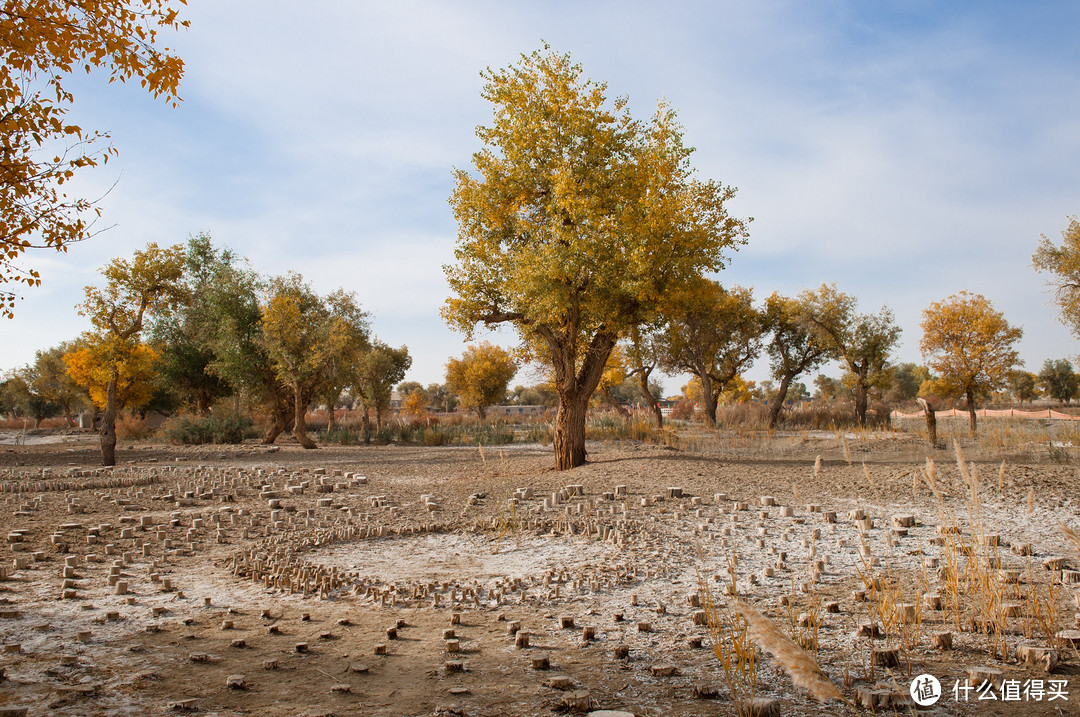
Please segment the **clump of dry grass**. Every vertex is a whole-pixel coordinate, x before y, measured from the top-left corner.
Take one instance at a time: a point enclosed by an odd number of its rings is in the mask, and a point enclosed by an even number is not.
[[[721,666],[730,697],[739,717],[749,717],[753,712],[753,702],[756,691],[758,658],[756,650],[749,636],[749,623],[745,618],[718,600],[704,576],[699,571],[698,576],[699,591],[707,620],[707,624],[712,640],[712,649]],[[728,571],[731,581],[728,592],[737,597],[737,557],[731,556],[728,561]]]
[[[737,600],[735,606],[737,613],[746,621],[749,636],[758,647],[771,656],[784,670],[795,685],[820,702],[824,702],[832,699],[843,700],[843,696],[813,658],[784,634],[780,630],[772,621],[741,600]]]

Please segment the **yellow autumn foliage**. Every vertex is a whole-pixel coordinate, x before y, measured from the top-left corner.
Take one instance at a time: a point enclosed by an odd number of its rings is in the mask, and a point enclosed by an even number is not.
[[[154,393],[153,381],[156,376],[155,363],[159,356],[149,345],[139,342],[117,360],[117,408],[137,409],[149,403]],[[95,405],[102,409],[106,408],[108,384],[111,372],[113,351],[105,341],[83,345],[64,355],[63,359],[69,376],[79,385],[86,389]]]

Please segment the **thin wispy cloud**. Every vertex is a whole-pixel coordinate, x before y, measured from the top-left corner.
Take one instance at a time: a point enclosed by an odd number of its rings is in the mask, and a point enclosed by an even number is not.
[[[1057,321],[1042,279],[1028,265],[1040,233],[1057,237],[1068,214],[1080,212],[1080,50],[1071,36],[1080,12],[1072,3],[675,3],[662,7],[646,2],[213,2],[192,0],[185,11],[192,28],[170,40],[187,62],[182,107],[172,111],[134,87],[105,86],[96,78],[78,78],[76,115],[86,127],[111,129],[119,157],[79,178],[73,187],[95,197],[117,184],[101,203],[109,231],[61,255],[31,254],[46,286],[25,292],[15,319],[1,325],[0,367],[32,361],[34,351],[75,336],[84,325],[72,309],[97,267],[150,241],[174,243],[205,229],[268,275],[298,270],[322,292],[341,286],[354,292],[373,314],[376,333],[392,344],[408,344],[415,358],[410,380],[441,381],[445,360],[463,350],[462,338],[444,326],[438,312],[448,292],[441,266],[451,260],[456,229],[447,203],[454,166],[468,169],[479,142],[473,130],[492,116],[480,93],[484,67],[503,67],[548,41],[556,51],[571,51],[591,78],[607,82],[610,96],[628,95],[634,116],[648,118],[662,97],[678,110],[700,175],[740,187],[730,209],[739,216],[754,216],[749,244],[734,255],[721,281],[754,286],[759,301],[774,291],[791,294],[829,280],[857,296],[864,311],[891,305],[905,333],[897,358],[916,361],[921,308],[963,288],[985,293],[1010,321],[1026,328],[1021,352],[1030,367],[1077,352],[1076,343]],[[751,377],[766,377],[762,360]]]

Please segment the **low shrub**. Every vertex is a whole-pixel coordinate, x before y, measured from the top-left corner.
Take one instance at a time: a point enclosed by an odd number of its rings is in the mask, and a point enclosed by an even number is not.
[[[237,444],[243,442],[246,429],[253,424],[250,418],[235,416],[192,417],[183,416],[168,420],[162,427],[162,434],[168,442],[183,445],[216,444]]]
[[[129,440],[141,440],[150,436],[152,431],[147,425],[145,420],[135,416],[122,413],[117,418],[115,424],[115,430],[117,438]]]

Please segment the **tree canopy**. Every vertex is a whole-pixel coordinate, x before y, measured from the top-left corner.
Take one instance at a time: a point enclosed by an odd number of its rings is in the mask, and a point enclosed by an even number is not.
[[[756,357],[760,350],[764,331],[763,316],[753,306],[751,289],[735,286],[727,290],[716,281],[700,278],[669,301],[677,308],[671,309],[665,334],[663,364],[669,370],[686,371],[695,375],[701,383],[703,407],[707,424],[715,425],[717,404],[720,396]]]
[[[1065,359],[1059,359],[1055,360],[1047,359],[1038,375],[1038,382],[1046,393],[1054,400],[1068,402],[1080,395],[1080,377],[1075,373],[1072,363]]]
[[[1002,314],[994,309],[990,301],[982,295],[962,291],[941,301],[931,303],[923,312],[921,326],[924,334],[919,346],[931,369],[938,377],[934,385],[945,395],[966,396],[972,436],[977,432],[976,402],[1007,383],[1010,370],[1020,363],[1015,345],[1022,336],[1022,329],[1010,326]]]
[[[820,332],[813,331],[806,317],[809,308],[798,299],[787,297],[775,292],[766,299],[763,317],[764,325],[769,333],[769,339],[766,346],[770,359],[770,367],[773,378],[779,381],[776,397],[770,402],[768,428],[775,428],[789,390],[795,378],[804,373],[817,368],[833,357],[833,349],[823,338]]]
[[[316,444],[307,435],[304,424],[304,415],[314,396],[329,383],[339,381],[369,347],[370,333],[367,314],[360,310],[353,294],[339,290],[322,299],[297,273],[272,280],[270,294],[259,322],[262,330],[261,343],[270,358],[278,379],[292,390],[295,415],[293,434],[304,448],[315,448]]]
[[[725,251],[746,241],[746,222],[728,215],[725,204],[736,191],[714,181],[695,179],[675,112],[663,103],[649,123],[631,118],[625,97],[608,102],[605,85],[588,80],[567,54],[556,54],[546,47],[523,57],[514,66],[486,73],[482,96],[493,104],[493,123],[476,130],[485,147],[473,155],[474,173],[458,169],[450,202],[459,227],[454,264],[445,267],[452,293],[442,312],[447,322],[471,336],[476,324],[512,323],[537,358],[553,369],[559,402],[554,441],[558,470],[585,463],[584,422],[586,408],[616,341],[655,315],[664,296],[704,273],[722,269]]]
[[[92,347],[94,359],[106,373],[104,414],[101,426],[101,446],[103,465],[115,465],[115,418],[119,409],[118,394],[122,367],[131,365],[142,349],[141,336],[148,315],[166,316],[190,298],[187,289],[183,284],[185,253],[181,244],[164,249],[151,242],[144,250],[136,251],[130,260],[121,258],[114,259],[101,271],[106,281],[104,287],[86,286],[84,303],[78,306],[79,313],[90,318],[93,329],[83,337],[83,344]]]
[[[486,342],[482,342],[476,345],[468,347],[460,359],[451,357],[446,366],[446,383],[459,397],[462,406],[475,410],[480,420],[485,420],[487,407],[499,404],[505,401],[509,383],[517,372],[518,366],[511,353],[499,346]]]
[[[818,289],[800,292],[799,299],[805,306],[805,315],[807,323],[843,362],[850,373],[854,384],[855,413],[860,426],[865,426],[869,392],[871,388],[885,388],[889,382],[888,364],[890,355],[899,340],[901,329],[896,325],[892,312],[885,306],[876,314],[857,314],[857,299],[852,295],[839,291],[835,284],[823,284]]]
[[[1036,270],[1046,272],[1052,275],[1050,282],[1055,289],[1055,300],[1060,310],[1061,321],[1070,329],[1075,336],[1080,337],[1080,221],[1073,215],[1068,220],[1068,225],[1062,232],[1062,243],[1057,245],[1044,235],[1032,257],[1033,264]]]
[[[13,317],[16,293],[9,285],[39,285],[39,272],[21,267],[16,261],[30,248],[52,248],[63,252],[69,243],[88,238],[97,211],[89,200],[67,195],[65,186],[78,169],[105,162],[116,150],[110,145],[98,148],[107,135],[67,121],[75,99],[67,81],[73,72],[103,70],[110,81],[136,79],[151,95],[175,104],[184,66],[180,58],[163,45],[159,32],[188,26],[168,0],[5,0],[0,6],[0,113],[0,169],[0,314]]]

